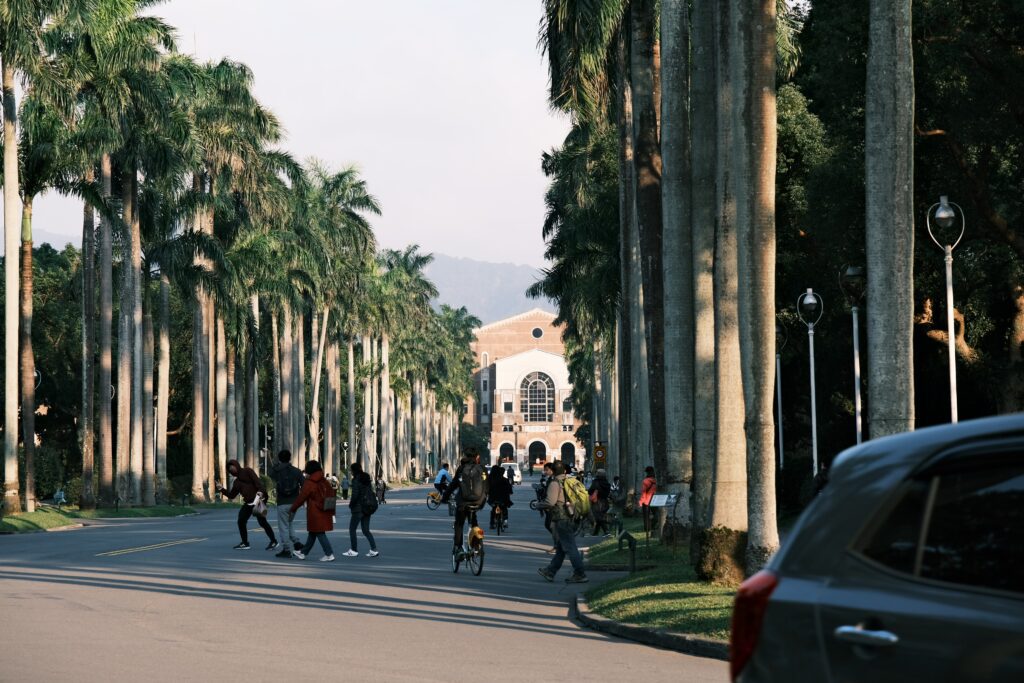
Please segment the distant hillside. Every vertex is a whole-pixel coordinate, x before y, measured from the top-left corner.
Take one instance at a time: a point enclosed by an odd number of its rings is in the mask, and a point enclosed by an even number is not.
[[[445,304],[456,307],[464,306],[485,324],[509,317],[536,307],[554,311],[554,306],[548,300],[534,300],[527,298],[524,291],[540,277],[540,273],[536,268],[506,263],[493,263],[435,254],[434,261],[426,268],[426,274],[435,284],[439,290],[438,305]]]

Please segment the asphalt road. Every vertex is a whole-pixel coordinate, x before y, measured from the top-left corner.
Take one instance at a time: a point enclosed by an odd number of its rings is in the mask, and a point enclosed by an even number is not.
[[[604,636],[569,621],[567,601],[581,586],[564,585],[568,562],[552,585],[535,573],[547,560],[544,528],[526,505],[532,493],[528,485],[517,488],[509,536],[486,535],[486,561],[482,576],[451,572],[451,521],[444,507],[431,513],[424,504],[427,487],[392,492],[371,523],[381,556],[365,558],[368,547],[360,534],[358,559],[339,556],[347,547],[348,510],[340,510],[335,531],[329,535],[338,561],[321,564],[319,546],[306,561],[278,559],[264,549],[267,539],[254,523],[250,523],[252,551],[237,551],[236,510],[216,510],[185,518],[101,522],[73,531],[0,537],[0,681],[264,681],[289,679],[383,681],[549,681],[566,679],[592,681],[726,681],[727,665]],[[593,572],[590,585],[611,575]],[[305,539],[303,515],[296,525]]]

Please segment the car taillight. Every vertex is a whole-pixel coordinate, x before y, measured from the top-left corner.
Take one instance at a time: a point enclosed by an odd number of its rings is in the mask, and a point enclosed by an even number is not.
[[[732,682],[736,680],[752,656],[757,644],[769,598],[779,582],[778,577],[770,571],[762,570],[745,581],[740,587],[736,595],[732,619],[730,649],[730,669]]]

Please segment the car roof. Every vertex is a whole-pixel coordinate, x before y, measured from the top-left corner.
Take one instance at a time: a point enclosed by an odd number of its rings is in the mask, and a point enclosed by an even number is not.
[[[968,444],[1024,435],[1024,412],[932,427],[871,440],[844,451],[836,457],[828,473],[829,483],[802,514],[783,547],[772,561],[772,567],[784,566],[786,571],[815,571],[824,569],[823,564],[835,561],[879,507],[905,479],[938,454]]]

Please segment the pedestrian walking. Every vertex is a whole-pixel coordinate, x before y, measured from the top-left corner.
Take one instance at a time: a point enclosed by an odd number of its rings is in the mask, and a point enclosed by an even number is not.
[[[369,529],[370,518],[377,508],[378,503],[369,474],[364,471],[358,463],[353,463],[350,467],[353,482],[352,497],[349,503],[351,514],[349,529],[350,537],[350,549],[342,554],[347,557],[358,557],[358,551],[356,531],[360,526],[364,536],[370,544],[370,550],[366,553],[366,557],[377,557],[379,553],[373,536]]]
[[[270,477],[275,482],[277,509],[277,525],[283,549],[275,555],[282,558],[292,557],[292,552],[302,546],[293,529],[294,515],[290,508],[299,495],[304,483],[303,472],[291,464],[292,453],[286,449],[278,452],[278,461],[271,466]]]
[[[227,489],[217,481],[215,490],[221,493],[230,500],[241,495],[243,503],[239,511],[237,522],[241,542],[233,548],[239,550],[249,550],[247,523],[255,512],[258,523],[271,540],[265,549],[270,550],[277,548],[278,544],[275,534],[266,517],[266,503],[268,496],[266,489],[261,479],[252,468],[244,467],[236,460],[232,459],[227,462],[227,471],[234,479],[231,489]],[[261,515],[256,509],[258,506],[263,511]]]
[[[344,500],[348,500],[349,496],[350,484],[350,480],[347,472],[344,472],[341,480],[341,484],[342,496]]]
[[[657,491],[657,484],[653,467],[649,466],[644,469],[646,475],[642,483],[641,495],[639,501],[640,508],[643,516],[645,532],[649,532],[651,527],[650,508],[650,504]]]
[[[490,520],[490,529],[495,529],[496,517],[495,511],[497,506],[501,506],[505,511],[505,521],[509,520],[509,509],[512,504],[511,498],[513,493],[512,485],[504,475],[505,469],[498,465],[493,465],[488,476],[488,502],[491,507]]]
[[[336,560],[326,532],[333,531],[333,518],[336,501],[335,492],[326,478],[319,461],[308,461],[304,469],[306,477],[300,493],[289,509],[293,514],[305,503],[308,535],[303,547],[292,552],[295,558],[302,560],[310,553],[315,542],[319,543],[325,555],[319,561],[330,562]]]
[[[386,504],[386,493],[388,489],[387,483],[381,478],[377,478],[375,485],[375,490],[379,504]]]
[[[574,525],[566,508],[567,501],[563,487],[566,476],[566,467],[564,463],[556,461],[553,465],[554,476],[549,483],[544,500],[540,504],[541,508],[547,512],[551,522],[551,527],[556,539],[556,550],[548,566],[537,569],[540,575],[548,581],[553,581],[567,556],[573,568],[573,573],[566,579],[566,583],[585,583],[589,580],[584,571],[583,559],[576,544]]]
[[[610,505],[609,501],[611,486],[607,479],[606,470],[598,469],[588,492],[591,498],[591,510],[594,518],[593,535],[599,535],[599,531],[609,534],[607,515]]]

